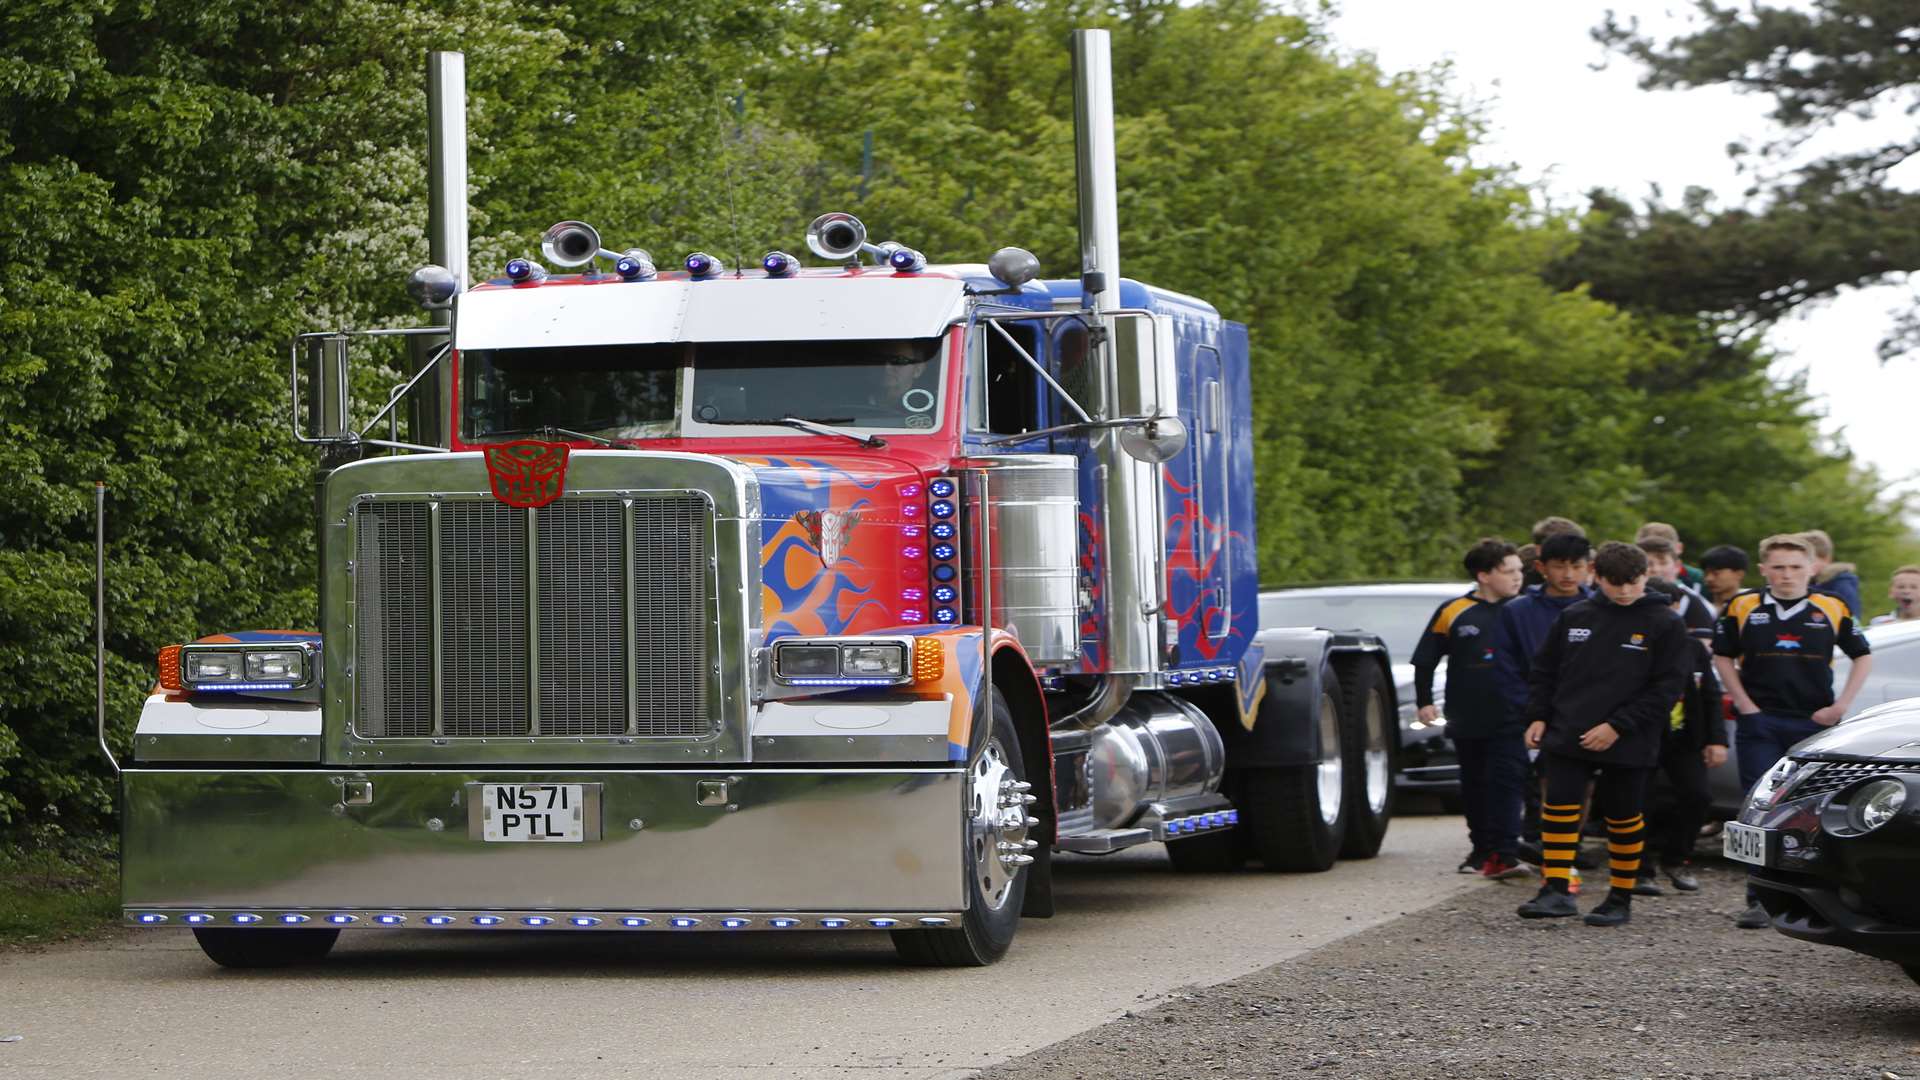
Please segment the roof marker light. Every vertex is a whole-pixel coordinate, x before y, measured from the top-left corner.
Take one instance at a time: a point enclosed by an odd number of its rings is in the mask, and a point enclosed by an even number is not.
[[[760,262],[769,277],[781,278],[790,277],[798,272],[800,265],[796,257],[783,251],[775,251],[767,252]]]
[[[279,916],[278,921],[285,924],[294,925],[305,923],[311,921],[310,916],[299,913],[286,913]]]
[[[547,271],[540,264],[524,258],[515,258],[508,261],[505,268],[506,275],[515,285],[537,284],[547,279]]]
[[[573,926],[580,927],[590,927],[599,925],[602,920],[596,917],[586,916],[574,916],[568,920]]]
[[[696,279],[711,278],[724,272],[725,268],[721,260],[704,252],[695,252],[688,255],[684,261],[684,265],[689,274]]]
[[[427,917],[424,921],[431,926],[445,926],[450,925],[456,920],[452,916],[441,914],[435,914]]]
[[[897,272],[906,273],[915,273],[925,270],[927,263],[923,254],[911,248],[899,247],[889,253],[887,260],[890,267]]]
[[[622,254],[615,262],[615,270],[626,281],[641,281],[650,280],[656,277],[657,271],[651,255],[643,249],[630,249]]]
[[[236,913],[230,917],[230,922],[241,925],[248,925],[263,921],[263,917],[257,914],[251,913]]]
[[[631,916],[627,917],[623,917],[619,920],[622,925],[629,928],[641,928],[650,925],[651,920],[643,917],[638,917]]]

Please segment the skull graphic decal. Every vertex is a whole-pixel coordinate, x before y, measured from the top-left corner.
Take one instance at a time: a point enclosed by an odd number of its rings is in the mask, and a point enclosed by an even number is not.
[[[858,512],[829,510],[825,511],[801,510],[794,514],[794,519],[803,529],[819,555],[824,568],[830,568],[838,561],[844,542],[862,518]]]

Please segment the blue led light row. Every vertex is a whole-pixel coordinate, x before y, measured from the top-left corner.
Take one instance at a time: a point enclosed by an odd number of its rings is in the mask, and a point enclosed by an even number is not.
[[[194,693],[205,693],[257,691],[291,690],[295,688],[292,682],[261,682],[259,683],[230,683],[212,684],[198,683],[192,684],[191,688]]]
[[[1190,835],[1238,824],[1238,810],[1225,810],[1192,815],[1167,820],[1163,822],[1165,833],[1168,838]]]
[[[927,510],[932,520],[929,529],[933,542],[930,546],[933,609],[932,622],[943,625],[957,624],[960,620],[957,511],[958,484],[954,478],[942,476],[929,480],[926,491],[932,500]]]
[[[1216,668],[1186,671],[1176,671],[1166,674],[1166,683],[1171,686],[1186,685],[1193,685],[1231,681],[1236,677],[1236,670],[1231,667]]]
[[[488,927],[502,926],[514,922],[534,929],[563,924],[590,929],[608,922],[599,916],[581,915],[566,916],[528,915],[513,919],[504,915],[482,914],[468,917],[466,921],[473,926]],[[820,918],[816,923],[824,929],[841,929],[859,925],[883,930],[906,925],[902,919],[881,916],[857,920],[839,917]],[[404,926],[409,917],[395,912],[370,915],[368,921],[381,926]],[[805,925],[806,920],[789,915],[766,918],[766,926],[776,929],[791,929]],[[746,916],[723,916],[714,920],[724,929],[747,929],[757,920]],[[624,928],[637,929],[654,925],[654,919],[641,916],[619,916],[611,921]],[[195,912],[180,915],[181,923],[197,926],[214,924],[219,919],[211,913]],[[343,926],[362,922],[361,916],[337,911],[321,917],[328,924]],[[673,916],[665,922],[674,929],[691,929],[704,925],[703,917]],[[266,922],[268,916],[244,912],[228,915],[227,921],[238,926]],[[424,916],[420,922],[433,927],[454,926],[461,919],[444,913]],[[313,921],[313,916],[302,913],[284,913],[274,917],[274,921],[292,926]],[[140,924],[155,925],[169,921],[168,914],[148,912],[132,916]],[[911,921],[922,927],[944,927],[952,924],[948,918],[926,916]]]

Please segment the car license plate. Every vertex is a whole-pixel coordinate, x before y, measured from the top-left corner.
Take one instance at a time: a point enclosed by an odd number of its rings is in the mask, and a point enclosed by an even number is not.
[[[1723,854],[1729,859],[1763,867],[1769,865],[1770,840],[1774,832],[1770,830],[1730,822],[1725,825],[1723,836]]]
[[[482,784],[472,785],[474,801],[471,817],[477,817],[477,837],[487,842],[576,843],[598,836],[598,798],[598,785],[572,784]]]

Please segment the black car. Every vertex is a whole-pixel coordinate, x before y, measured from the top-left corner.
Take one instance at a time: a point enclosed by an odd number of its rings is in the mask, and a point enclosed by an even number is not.
[[[1729,823],[1722,843],[1727,857],[1752,865],[1750,880],[1776,931],[1802,940],[1839,946],[1899,964],[1920,982],[1920,698],[1908,698],[1879,706],[1796,745],[1753,789],[1736,823]]]

